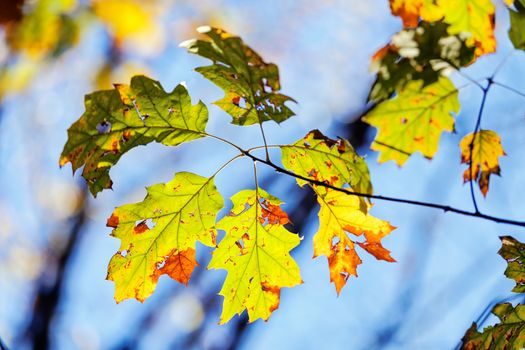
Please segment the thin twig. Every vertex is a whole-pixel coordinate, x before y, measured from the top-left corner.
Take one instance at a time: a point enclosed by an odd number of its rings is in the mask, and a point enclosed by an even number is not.
[[[522,92],[514,88],[499,82],[493,81],[493,84],[499,86],[515,93],[523,97],[525,97],[525,93]]]
[[[447,205],[443,205],[430,202],[419,201],[401,198],[378,195],[356,192],[350,190],[346,188],[340,188],[321,181],[315,180],[290,171],[279,166],[268,160],[255,156],[248,151],[241,148],[225,140],[221,140],[220,138],[214,137],[215,138],[230,144],[242,153],[242,155],[249,157],[254,161],[258,161],[271,167],[278,172],[298,179],[302,179],[312,185],[322,186],[328,188],[347,194],[372,199],[401,203],[437,209],[443,210],[445,212],[451,212],[461,215],[474,217],[490,221],[512,225],[516,226],[525,227],[525,222],[488,215],[477,211],[472,212]],[[261,148],[263,147],[257,147],[250,149],[252,150]],[[278,145],[271,145],[272,148]],[[225,164],[222,168],[226,166]]]

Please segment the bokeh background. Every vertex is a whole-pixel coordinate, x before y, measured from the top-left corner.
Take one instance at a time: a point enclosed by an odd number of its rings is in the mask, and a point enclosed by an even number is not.
[[[127,83],[133,74],[146,74],[160,81],[168,91],[184,80],[194,100],[202,99],[208,105],[223,95],[221,91],[192,70],[208,62],[178,47],[179,42],[196,36],[195,28],[201,25],[217,25],[240,36],[268,61],[279,64],[283,92],[299,102],[291,108],[298,114],[280,125],[269,122],[264,125],[270,144],[292,143],[316,127],[327,135],[347,137],[369,163],[376,194],[437,202],[471,210],[469,188],[462,184],[459,139],[473,129],[482,94],[474,85],[460,90],[461,109],[454,133],[443,135],[437,156],[431,161],[415,154],[402,169],[390,163],[377,165],[376,154],[368,150],[375,131],[358,121],[367,108],[366,97],[374,77],[368,68],[371,55],[402,27],[400,19],[391,16],[387,1],[202,0],[198,1],[60,0],[25,1],[22,14],[15,10],[20,0],[0,1],[0,339],[11,349],[440,349],[454,348],[475,319],[485,325],[495,322],[488,312],[496,301],[516,300],[509,291],[513,284],[502,275],[506,264],[497,254],[500,244],[498,236],[511,234],[522,240],[523,229],[413,206],[376,201],[372,213],[398,227],[383,243],[399,262],[392,264],[365,257],[357,279],[352,277],[338,298],[330,281],[325,257],[313,259],[311,240],[318,227],[317,206],[311,192],[299,189],[292,178],[280,176],[260,165],[261,187],[287,202],[285,206],[304,241],[293,253],[301,268],[304,284],[282,292],[281,306],[267,322],[258,321],[248,325],[245,317],[234,318],[228,325],[218,326],[222,297],[217,295],[225,273],[199,268],[186,288],[163,276],[155,293],[143,304],[131,299],[118,305],[113,301],[114,283],[105,280],[108,261],[120,245],[104,224],[115,206],[143,200],[146,185],[169,181],[176,171],[189,171],[208,176],[235,153],[212,140],[200,140],[172,149],[156,144],[130,151],[112,171],[115,189],[90,197],[79,175],[71,176],[70,166],[60,169],[57,162],[69,127],[83,112],[83,95],[94,90],[111,88],[113,82]],[[487,199],[477,198],[484,212],[519,220],[524,213],[525,123],[524,97],[495,86],[490,90],[481,128],[498,131],[508,156],[501,159],[502,177],[492,179]],[[525,93],[524,52],[515,52],[507,38],[508,12],[497,3],[498,53],[483,57],[462,72],[476,79],[489,76],[502,60],[507,59],[495,79]],[[261,145],[258,127],[237,127],[229,124],[230,116],[211,105],[208,130],[246,147]],[[254,188],[251,162],[242,159],[222,172],[216,181],[225,200],[240,189]],[[206,266],[211,251],[200,246],[198,253],[201,266]],[[465,77],[452,73],[454,83],[465,84]]]

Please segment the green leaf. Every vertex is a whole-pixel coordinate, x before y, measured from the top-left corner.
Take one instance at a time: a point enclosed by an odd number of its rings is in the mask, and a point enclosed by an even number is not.
[[[282,287],[291,287],[302,283],[298,266],[289,253],[295,247],[301,242],[299,236],[286,230],[283,225],[289,222],[288,217],[280,207],[281,201],[259,188],[255,190],[244,190],[239,192],[232,197],[233,207],[230,213],[217,224],[217,228],[224,230],[226,234],[214,252],[208,268],[215,269],[226,269],[228,273],[220,294],[224,297],[223,308],[220,320],[221,324],[225,323],[235,315],[247,310],[250,323],[260,318],[267,320],[273,311],[278,308],[280,299],[280,291]]]
[[[379,102],[389,98],[397,90],[404,88],[406,84],[414,80],[423,80],[423,87],[436,82],[445,70],[451,67],[465,67],[474,60],[474,48],[466,45],[466,39],[458,35],[451,35],[447,33],[448,25],[442,22],[431,23],[425,22],[420,22],[418,27],[405,29],[394,35],[391,42],[377,52],[372,59],[371,68],[378,73],[368,97],[368,101]]]
[[[285,145],[281,146],[283,166],[296,174],[315,180],[321,181],[337,187],[342,187],[347,184],[351,186],[356,192],[368,194],[372,194],[372,186],[368,167],[363,158],[359,156],[349,142],[343,139],[334,140],[327,137],[318,130],[311,131],[303,138],[291,145]],[[297,179],[298,186],[304,186],[307,182],[301,179]],[[366,213],[367,205],[361,197],[362,209]],[[321,186],[315,191],[326,191]]]
[[[478,332],[476,323],[474,322],[463,338],[462,349],[469,350],[522,350],[525,346],[525,305],[518,305],[514,307],[509,303],[497,304],[492,311],[500,320],[500,323],[485,328],[482,333]]]
[[[190,52],[214,61],[212,65],[198,68],[195,70],[225,91],[225,96],[214,103],[233,117],[232,124],[239,125],[250,125],[271,120],[279,123],[295,115],[284,103],[295,100],[278,92],[281,90],[278,68],[274,63],[267,63],[252,49],[243,43],[241,39],[228,33],[221,29],[206,26],[198,28],[199,32],[207,36],[210,41],[200,40],[190,40],[181,44]]]
[[[117,163],[122,155],[134,147],[155,141],[171,146],[202,137],[207,123],[208,115],[205,105],[201,102],[193,106],[189,95],[184,86],[178,85],[171,93],[167,93],[158,82],[143,76],[134,76],[131,81],[131,85],[116,85],[116,89],[93,92],[85,97],[85,113],[68,130],[68,138],[61,155],[59,163],[61,167],[70,162],[74,171],[83,166],[82,175],[86,180],[93,196],[104,189],[111,188],[112,182],[109,176],[110,168]]]
[[[379,129],[371,148],[380,153],[378,160],[382,162],[393,160],[401,167],[411,155],[419,150],[425,157],[431,159],[437,151],[440,137],[443,131],[453,132],[454,128],[454,122],[453,113],[458,113],[460,108],[457,90],[448,78],[440,77],[437,82],[425,87],[422,80],[410,82],[393,98],[379,104],[362,119],[366,122]]]
[[[510,28],[508,34],[511,41],[516,49],[525,50],[525,2],[515,1],[514,3],[517,11],[509,10],[510,18]]]
[[[516,285],[512,291],[518,293],[525,293],[525,244],[524,244],[509,236],[500,237],[502,242],[502,246],[498,253],[507,261],[508,265],[505,271],[505,276],[516,281]]]
[[[214,226],[218,211],[223,207],[223,199],[214,184],[213,178],[206,178],[190,173],[182,172],[176,174],[173,180],[167,183],[157,184],[147,188],[147,195],[142,202],[117,207],[106,224],[114,229],[111,235],[121,240],[119,251],[113,256],[109,264],[107,279],[116,282],[115,298],[117,302],[130,298],[135,298],[143,302],[155,290],[158,279],[162,274],[167,274],[181,283],[187,284],[194,268],[197,264],[195,257],[196,241],[208,246],[215,246],[217,233]]]

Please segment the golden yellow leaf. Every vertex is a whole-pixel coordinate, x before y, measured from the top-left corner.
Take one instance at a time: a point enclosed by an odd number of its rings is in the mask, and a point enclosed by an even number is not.
[[[493,174],[500,175],[499,157],[506,155],[501,144],[501,140],[499,136],[496,132],[489,130],[480,130],[479,132],[466,135],[460,142],[461,156],[461,163],[465,163],[470,166],[464,171],[463,178],[465,183],[473,180],[477,182],[482,193],[485,197],[488,191],[490,175]],[[472,145],[472,153],[471,150],[471,143]]]
[[[449,34],[453,35],[460,34],[468,38],[467,43],[471,46],[476,46],[476,56],[494,52],[496,48],[496,41],[494,35],[494,14],[495,10],[491,0],[390,0],[390,5],[392,14],[401,17],[405,26],[409,27],[413,27],[417,26],[419,18],[429,22],[433,22],[441,20],[450,25],[448,29]]]
[[[378,259],[391,262],[395,261],[390,255],[389,251],[382,246],[381,239],[390,233],[395,227],[388,222],[377,218],[360,210],[360,202],[358,197],[338,191],[327,189],[326,194],[317,196],[320,207],[319,215],[320,227],[313,239],[314,251],[314,257],[322,255],[327,256],[330,270],[330,279],[335,285],[338,295],[351,274],[357,276],[356,268],[362,262],[355,250],[355,243]],[[364,235],[364,242],[356,242],[349,238],[348,233],[358,237]]]
[[[406,84],[393,99],[381,102],[374,109],[364,116],[362,120],[379,129],[371,148],[381,153],[378,159],[381,163],[392,159],[400,166],[404,164],[410,155],[418,151],[428,158],[432,158],[437,151],[440,136],[443,131],[454,131],[454,119],[451,113],[458,113],[460,108],[457,90],[448,78],[440,77],[438,81],[423,88],[423,80],[412,81]]]

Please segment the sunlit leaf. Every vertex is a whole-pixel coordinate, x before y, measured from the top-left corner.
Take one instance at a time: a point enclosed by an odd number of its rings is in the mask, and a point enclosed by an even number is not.
[[[450,25],[448,32],[453,35],[467,35],[467,43],[476,47],[476,56],[489,53],[495,52],[496,48],[496,40],[494,34],[494,14],[495,10],[491,0],[438,0],[438,4],[444,14],[444,21]]]
[[[285,145],[281,146],[282,156],[282,161],[285,168],[299,175],[315,180],[321,181],[337,187],[342,187],[346,184],[350,185],[356,192],[367,194],[372,194],[372,186],[368,167],[363,158],[359,156],[351,145],[347,140],[341,139],[334,140],[327,137],[318,130],[312,130],[305,137],[290,145]],[[304,186],[307,182],[301,179],[297,179],[298,186]],[[366,205],[362,199],[362,209],[366,212]],[[318,191],[323,191],[323,188],[319,188]]]
[[[223,207],[223,199],[214,184],[213,178],[206,178],[190,173],[177,173],[172,181],[146,188],[148,193],[143,202],[117,207],[106,224],[114,228],[112,235],[121,240],[119,251],[113,256],[109,264],[107,279],[116,282],[115,300],[119,302],[125,299],[132,298],[143,301],[154,292],[160,275],[166,274],[181,283],[187,284],[197,263],[195,257],[196,241],[208,246],[214,246],[217,234],[214,226],[218,211]]]
[[[499,157],[505,155],[499,135],[493,131],[487,130],[481,130],[475,134],[471,133],[465,136],[460,142],[461,156],[461,162],[470,166],[464,172],[463,176],[464,182],[473,181],[478,182],[481,192],[485,197],[489,189],[489,182],[491,174],[500,175]],[[472,145],[472,153],[471,150],[471,143]]]
[[[502,246],[498,253],[507,261],[508,265],[505,271],[505,276],[514,280],[516,284],[512,291],[518,293],[525,293],[525,244],[524,244],[509,236],[500,237],[502,242]]]
[[[421,22],[417,28],[404,29],[393,36],[389,44],[377,51],[372,58],[371,69],[378,74],[368,97],[370,101],[378,102],[390,98],[395,91],[401,89],[409,82],[416,80],[423,80],[425,86],[436,82],[442,74],[448,70],[466,66],[474,60],[474,49],[466,45],[465,39],[458,35],[449,35],[447,31],[448,25],[441,22],[433,23]]]
[[[318,202],[320,206],[319,217],[319,229],[313,238],[314,252],[314,257],[325,255],[328,259],[330,274],[330,279],[335,285],[338,295],[351,275],[357,276],[357,266],[362,262],[355,249],[355,243],[378,259],[392,262],[396,261],[390,255],[389,251],[382,246],[381,239],[387,235],[395,228],[387,222],[362,212],[359,197],[329,189],[324,193],[318,193],[318,187],[313,187],[318,195]],[[364,236],[364,241],[360,242],[354,240],[360,236]]]
[[[514,307],[509,303],[503,303],[495,306],[492,311],[500,320],[496,325],[487,327],[480,333],[477,329],[476,323],[473,323],[471,327],[466,333],[463,338],[463,343],[461,349],[468,350],[522,350],[525,346],[525,305],[518,305]]]
[[[117,85],[116,89],[95,92],[86,96],[85,102],[86,110],[80,119],[68,129],[68,139],[60,158],[60,166],[70,162],[74,171],[84,165],[82,176],[86,179],[91,192],[95,195],[104,189],[111,188],[112,183],[109,174],[110,168],[117,163],[121,156],[134,147],[156,141],[169,146],[173,146],[202,137],[206,126],[208,116],[206,106],[201,102],[192,106],[190,97],[184,86],[178,85],[171,93],[167,93],[158,82],[143,76],[132,77],[131,85]]]
[[[231,319],[235,314],[241,314],[246,308],[250,323],[260,318],[267,321],[273,311],[278,308],[280,299],[280,291],[282,287],[291,287],[302,283],[298,266],[289,253],[295,247],[301,242],[299,237],[285,229],[283,225],[289,222],[286,213],[279,207],[283,202],[259,188],[255,190],[244,190],[239,192],[232,197],[233,207],[230,213],[217,224],[217,228],[224,230],[226,234],[214,252],[208,268],[217,269],[224,269],[228,271],[226,279],[220,293],[224,297],[223,308],[219,323],[224,323]]]
[[[440,136],[443,131],[454,131],[454,122],[453,113],[458,113],[460,107],[457,90],[449,79],[441,76],[437,82],[424,87],[422,80],[409,82],[394,98],[380,103],[362,119],[377,128],[378,132],[371,148],[379,152],[379,162],[393,160],[400,166],[404,164],[411,154],[418,151],[428,158],[432,158],[437,151]]]
[[[232,123],[238,125],[250,125],[271,120],[280,123],[295,114],[284,104],[288,101],[294,100],[279,92],[281,88],[278,69],[274,63],[266,63],[254,50],[249,47],[239,38],[228,33],[221,29],[206,26],[199,28],[199,32],[205,35],[210,40],[190,40],[181,44],[190,52],[209,59],[213,61],[213,65],[196,68],[198,72],[224,90],[226,96],[214,103],[233,117]]]
[[[394,15],[399,15],[403,20],[405,26],[412,27],[417,26],[418,18],[430,22],[441,20],[450,25],[448,29],[449,34],[463,36],[467,41],[468,45],[476,48],[476,56],[494,52],[496,49],[496,41],[494,35],[494,6],[490,0],[390,0],[391,10]]]

